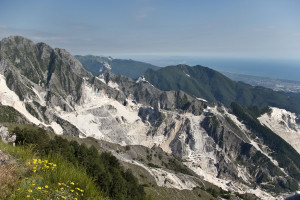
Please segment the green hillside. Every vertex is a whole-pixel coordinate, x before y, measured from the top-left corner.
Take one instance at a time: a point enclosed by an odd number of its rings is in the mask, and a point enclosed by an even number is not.
[[[147,69],[152,69],[156,70],[160,68],[159,67],[146,63],[138,61],[122,59],[113,59],[109,57],[105,57],[95,56],[90,55],[84,56],[76,55],[75,58],[81,62],[84,67],[94,75],[97,76],[103,73],[107,68],[107,64],[111,67],[110,71],[118,75],[122,75],[135,79],[142,75],[146,72]]]
[[[178,65],[176,66],[169,66],[156,71],[149,69],[145,74],[145,78],[152,84],[159,89],[168,91],[171,90],[182,90],[193,96],[205,99],[210,102],[220,102],[228,106],[233,102],[236,102],[246,107],[256,105],[260,107],[271,106],[287,109],[293,112],[300,113],[300,100],[294,97],[262,87],[256,87],[240,82],[235,82],[218,72],[209,68],[201,66],[196,66],[192,67],[185,65]]]
[[[0,138],[0,153],[2,154],[9,155],[9,159],[5,160],[5,156],[0,158],[4,158],[3,162],[0,163],[0,184],[1,188],[0,193],[0,199],[16,200],[31,199],[42,199],[46,200],[55,199],[68,199],[81,200],[86,199],[105,200],[114,199],[107,196],[101,189],[99,185],[89,173],[84,166],[72,163],[60,152],[52,148],[50,153],[46,154],[38,151],[39,145],[22,145],[27,142],[19,143],[15,146],[3,143]],[[26,141],[31,141],[35,140],[37,142],[41,141],[46,142],[45,138],[49,138],[48,133],[44,130],[35,126],[26,124],[23,124],[14,129],[20,131],[17,133],[30,133],[29,137],[26,137]]]

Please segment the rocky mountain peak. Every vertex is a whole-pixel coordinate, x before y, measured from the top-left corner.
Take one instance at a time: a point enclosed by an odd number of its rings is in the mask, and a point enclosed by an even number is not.
[[[8,37],[3,39],[2,42],[7,44],[14,45],[14,44],[20,46],[29,46],[27,45],[31,46],[34,46],[34,42],[29,39],[26,38],[21,36],[10,36]]]
[[[3,39],[0,43],[1,59],[0,71],[3,71],[6,78],[6,81],[9,88],[15,90],[20,99],[30,99],[35,98],[36,94],[30,90],[32,86],[37,90],[47,90],[48,92],[46,97],[51,104],[58,105],[61,107],[66,107],[70,109],[72,104],[68,101],[78,101],[80,98],[80,90],[83,79],[83,77],[92,77],[91,73],[87,72],[82,66],[80,62],[74,58],[71,54],[64,49],[54,48],[44,43],[38,43],[36,44],[30,40],[20,36],[12,36]],[[64,103],[61,101],[67,101]]]

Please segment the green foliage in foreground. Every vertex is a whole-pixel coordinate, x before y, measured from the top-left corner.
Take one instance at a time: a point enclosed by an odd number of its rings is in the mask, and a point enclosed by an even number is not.
[[[280,92],[276,92],[270,89],[260,87],[256,87],[240,82],[236,82],[231,80],[222,74],[206,67],[198,66],[191,67],[186,65],[179,65],[177,66],[169,66],[156,71],[149,69],[145,74],[145,78],[156,87],[162,90],[167,91],[173,90],[177,91],[181,90],[193,96],[205,99],[210,102],[220,102],[227,106],[234,102],[247,107],[255,105],[261,107],[265,107],[270,106],[282,108],[293,112],[300,113],[300,102],[299,98]]]
[[[105,152],[100,155],[97,149],[93,146],[89,148],[84,144],[79,145],[76,141],[69,141],[56,135],[52,140],[42,128],[37,131],[31,131],[27,129],[21,129],[16,127],[13,132],[17,135],[16,143],[19,145],[25,145],[30,144],[35,145],[34,150],[43,156],[50,156],[60,155],[65,159],[72,163],[73,165],[83,167],[88,175],[93,178],[103,193],[113,199],[123,200],[128,199],[133,200],[146,199],[146,195],[143,186],[139,185],[137,179],[132,174],[130,170],[125,171],[116,158],[109,153]]]
[[[300,181],[300,156],[295,149],[280,137],[268,128],[260,124],[256,117],[256,113],[241,106],[235,103],[232,103],[231,106],[233,112],[238,118],[244,122],[249,129],[256,133],[258,137],[263,139],[264,143],[274,152],[270,155],[277,160],[280,167],[284,168],[290,175],[292,177],[298,181]],[[295,181],[287,185],[292,191],[298,189],[298,185]]]
[[[89,199],[102,200],[106,199],[92,178],[88,176],[84,168],[83,167],[75,166],[59,155],[49,155],[43,159],[34,153],[33,146],[18,146],[14,147],[0,141],[0,148],[4,153],[9,154],[18,161],[8,166],[5,174],[1,174],[0,179],[5,180],[4,185],[1,186],[0,195],[0,199],[18,200],[29,199],[63,199],[64,196],[67,199]],[[47,169],[43,168],[45,165],[50,166],[54,166]],[[75,188],[80,188],[81,191],[76,190]]]

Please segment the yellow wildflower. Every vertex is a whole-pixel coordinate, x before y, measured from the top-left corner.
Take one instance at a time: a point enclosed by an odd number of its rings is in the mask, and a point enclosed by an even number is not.
[[[71,190],[72,194],[74,191],[75,190]]]
[[[79,190],[82,192],[84,192],[84,190]]]
[[[48,185],[45,185],[45,188],[48,188]]]
[[[31,165],[31,162],[28,162],[28,165]]]
[[[62,199],[65,199],[65,196],[61,196]]]
[[[30,198],[30,195],[25,196],[28,198]]]
[[[74,182],[69,183],[72,185],[74,185]]]
[[[32,186],[35,186],[35,184],[32,184]]]
[[[56,164],[53,164],[53,167],[56,167]]]
[[[61,185],[61,183],[58,183],[58,185]]]
[[[58,190],[55,190],[55,192],[58,192]]]
[[[32,190],[30,189],[27,191],[30,193],[32,193]]]
[[[79,200],[76,198],[74,198],[74,200]]]
[[[34,174],[36,171],[37,170],[33,170]]]

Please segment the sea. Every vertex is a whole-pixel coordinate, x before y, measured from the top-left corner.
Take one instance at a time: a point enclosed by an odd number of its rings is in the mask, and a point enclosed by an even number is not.
[[[272,59],[240,58],[205,58],[201,57],[181,56],[131,56],[131,59],[133,59],[146,62],[160,67],[164,67],[169,65],[186,64],[191,66],[200,65],[208,67],[216,70],[222,72],[230,72],[234,73],[265,77],[280,79],[300,81],[300,60],[294,59]]]

